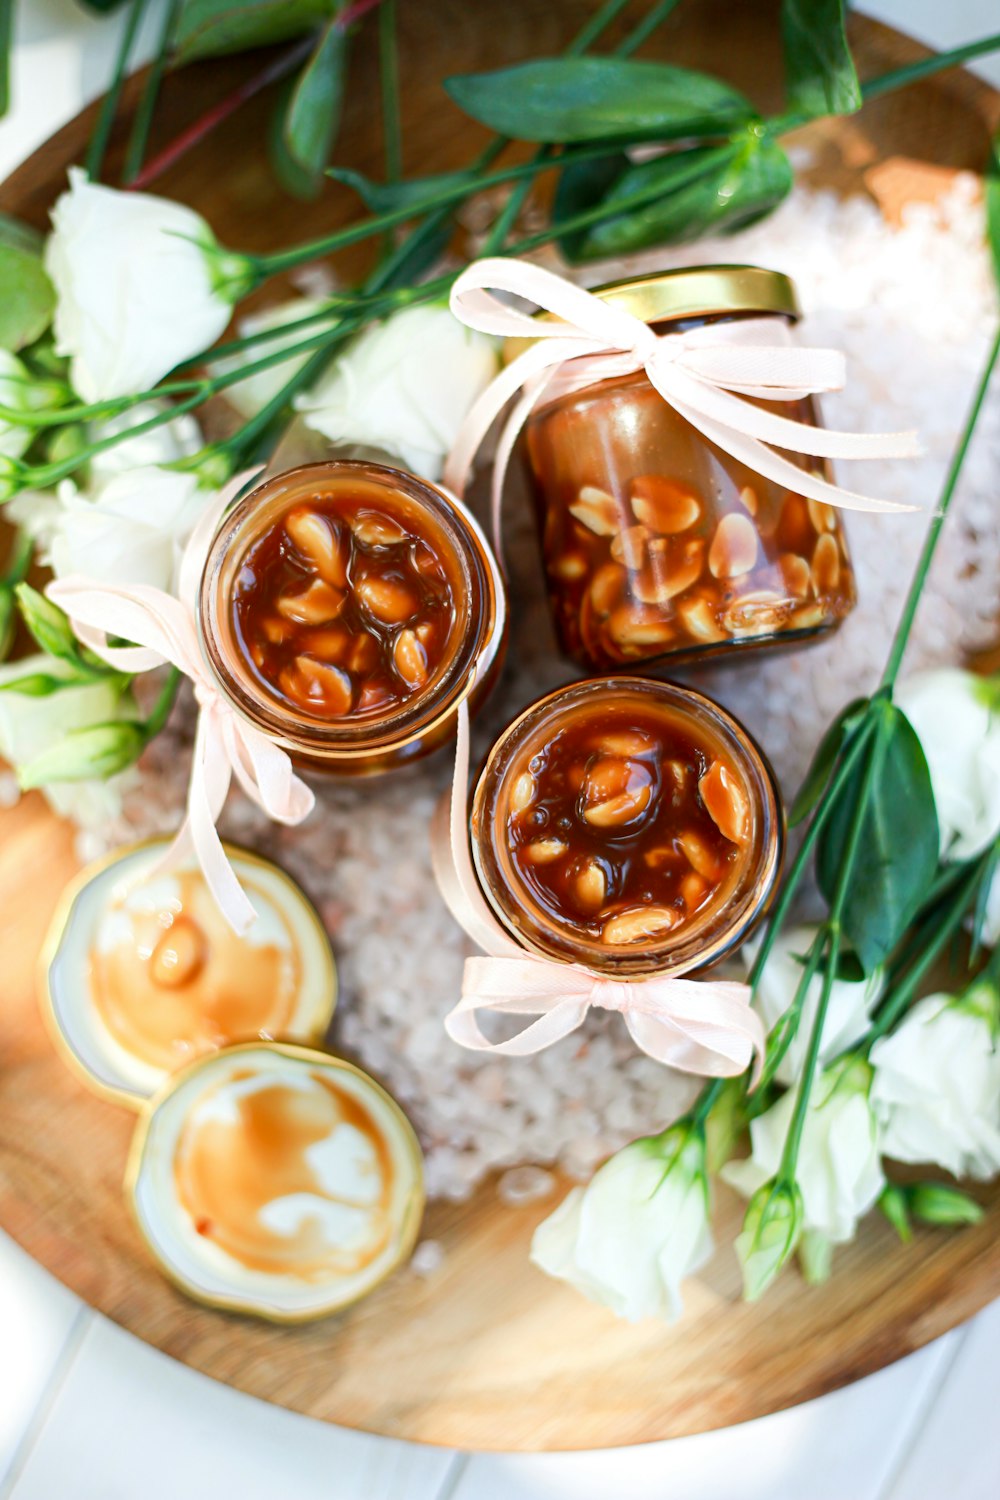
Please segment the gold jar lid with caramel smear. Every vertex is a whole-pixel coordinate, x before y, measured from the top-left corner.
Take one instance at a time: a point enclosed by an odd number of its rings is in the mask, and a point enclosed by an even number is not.
[[[137,1108],[177,1070],[197,1058],[237,1042],[276,1038],[313,1044],[323,1040],[336,1003],[336,971],[327,935],[313,906],[292,879],[266,859],[232,846],[227,853],[258,914],[248,934],[239,937],[228,925],[196,865],[168,870],[158,867],[169,842],[161,839],[126,847],[85,869],[65,892],[43,950],[40,977],[42,1008],[58,1048],[87,1085],[105,1098]]]
[[[137,1127],[126,1177],[126,1189],[141,1235],[165,1275],[191,1297],[212,1307],[248,1313],[276,1322],[298,1322],[330,1315],[371,1292],[410,1254],[418,1232],[424,1204],[422,1157],[413,1129],[393,1099],[361,1069],[325,1053],[283,1044],[249,1043],[205,1057],[183,1070],[150,1102]]]

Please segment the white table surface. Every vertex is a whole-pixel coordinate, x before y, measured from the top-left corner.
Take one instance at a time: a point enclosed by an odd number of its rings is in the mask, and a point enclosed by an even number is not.
[[[756,1422],[706,1435],[624,1450],[533,1456],[465,1455],[362,1435],[310,1421],[230,1391],[154,1352],[83,1305],[0,1233],[0,1500],[229,1500],[264,1500],[492,1500],[622,1496],[630,1500],[914,1500],[994,1500],[1000,1495],[1000,1303],[916,1354],[840,1392]],[[121,18],[98,21],[69,0],[17,0],[13,110],[0,127],[0,178],[103,87]],[[953,46],[997,27],[997,0],[871,0],[865,9],[939,47]],[[1000,57],[990,57],[979,70],[1000,86]]]

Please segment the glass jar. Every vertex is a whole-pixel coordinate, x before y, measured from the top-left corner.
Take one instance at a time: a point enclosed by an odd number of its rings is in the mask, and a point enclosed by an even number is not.
[[[783,817],[774,775],[747,731],[720,707],[699,693],[654,679],[628,676],[586,680],[561,688],[530,706],[503,732],[493,747],[475,788],[471,816],[472,850],[479,882],[498,919],[524,948],[542,957],[567,961],[613,977],[687,972],[714,964],[746,937],[767,906],[778,879],[783,843]]]
[[[766,480],[713,444],[668,404],[641,371],[576,389],[537,408],[527,423],[524,445],[535,497],[546,577],[562,650],[586,667],[606,671],[630,663],[677,660],[801,642],[835,629],[855,604],[855,586],[840,512]],[[790,342],[790,325],[799,316],[793,285],[786,276],[752,266],[709,266],[614,283],[594,290],[600,298],[643,319],[659,332],[679,332],[714,323],[767,319],[766,342]],[[794,421],[817,424],[815,405],[808,399],[758,403]],[[803,468],[830,477],[823,461],[785,454]]]
[[[268,478],[228,513],[212,543],[200,590],[200,630],[206,658],[230,704],[305,767],[355,775],[386,771],[427,754],[453,738],[457,706],[471,695],[474,705],[486,695],[499,669],[506,614],[503,586],[493,555],[477,523],[453,495],[421,479],[382,464],[343,460],[306,465]]]

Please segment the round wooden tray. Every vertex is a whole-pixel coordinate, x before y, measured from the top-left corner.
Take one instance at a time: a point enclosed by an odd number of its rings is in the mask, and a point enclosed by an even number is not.
[[[731,1241],[742,1213],[738,1200],[719,1194],[719,1254],[690,1287],[686,1317],[677,1327],[622,1324],[534,1270],[526,1259],[532,1228],[553,1204],[504,1208],[489,1184],[467,1204],[431,1206],[423,1233],[444,1246],[443,1267],[425,1279],[408,1270],[340,1319],[285,1330],[195,1307],[159,1276],[123,1207],[121,1182],[134,1117],[89,1095],[58,1059],[42,1027],[34,994],[34,967],[46,924],[62,886],[75,870],[70,834],[33,795],[0,818],[0,1225],[86,1301],[149,1343],[208,1375],[304,1414],[386,1435],[473,1449],[525,1450],[603,1447],[679,1436],[754,1418],[844,1385],[935,1338],[1000,1294],[1000,1186],[984,1189],[985,1219],[960,1233],[924,1231],[907,1248],[873,1215],[855,1243],[838,1252],[832,1282],[815,1291],[788,1273],[760,1305],[744,1306]],[[951,73],[874,104],[850,120],[813,125],[811,180],[846,190],[873,190],[891,215],[906,197],[931,193],[954,168],[981,169],[1000,107],[997,95],[967,75]],[[441,76],[559,50],[594,7],[585,0],[506,0],[501,27],[461,0],[428,0],[402,8],[404,77],[407,168],[437,172],[464,162],[483,134],[457,116],[437,87]],[[296,204],[274,187],[261,146],[268,99],[247,106],[157,185],[206,213],[224,243],[259,250],[328,230],[352,213],[348,192],[330,187],[317,204]],[[698,0],[664,26],[651,50],[684,64],[723,71],[768,109],[781,100],[774,4],[740,5]],[[63,129],[0,189],[0,208],[42,226],[69,164],[82,158],[92,110]],[[246,57],[196,66],[166,80],[154,150],[248,73]],[[380,171],[374,57],[365,44],[355,48],[339,161],[365,171]],[[921,48],[857,16],[851,30],[863,77],[921,56]],[[118,131],[109,162],[113,173],[124,131]],[[342,267],[361,271],[362,251]]]

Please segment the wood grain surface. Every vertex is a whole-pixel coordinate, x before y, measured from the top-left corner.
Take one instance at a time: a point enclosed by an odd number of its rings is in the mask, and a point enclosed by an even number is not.
[[[816,1291],[788,1273],[761,1305],[744,1306],[731,1247],[743,1208],[734,1195],[719,1193],[717,1257],[690,1285],[687,1315],[678,1326],[624,1325],[532,1269],[526,1256],[533,1227],[554,1203],[504,1208],[488,1184],[468,1204],[431,1206],[423,1233],[444,1247],[441,1269],[423,1278],[408,1270],[340,1319],[286,1330],[198,1308],[163,1281],[147,1257],[122,1201],[121,1180],[134,1117],[92,1098],[59,1061],[42,1026],[33,989],[36,958],[52,907],[75,866],[71,833],[32,795],[0,817],[0,1226],[86,1301],[158,1349],[237,1388],[318,1418],[396,1437],[469,1449],[529,1450],[604,1447],[688,1434],[753,1418],[839,1387],[922,1346],[1000,1294],[1000,1187],[981,1190],[985,1220],[960,1234],[923,1230],[907,1248],[873,1215],[855,1243],[838,1252],[832,1282]],[[581,0],[505,0],[501,27],[489,7],[452,0],[402,6],[407,170],[442,170],[465,162],[483,136],[446,103],[436,82],[446,74],[557,51],[594,8]],[[982,168],[1000,100],[968,75],[950,74],[874,104],[849,121],[825,122],[807,132],[816,158],[806,177],[844,191],[871,189],[896,213],[900,181],[928,181],[925,169]],[[317,202],[301,205],[275,187],[264,160],[263,125],[270,99],[247,106],[157,186],[206,212],[224,243],[260,250],[329,230],[355,213],[349,193],[331,186]],[[780,102],[773,5],[700,2],[680,7],[649,52],[723,73],[769,109]],[[69,163],[82,158],[91,111],[63,129],[0,189],[0,208],[42,225]],[[262,60],[201,63],[168,79],[153,145],[162,144]],[[356,47],[339,161],[377,174],[380,150],[373,50]],[[857,16],[852,35],[864,76],[922,55],[920,48]],[[363,247],[337,263],[346,275],[364,269]],[[110,159],[112,179],[124,132],[118,131]]]

